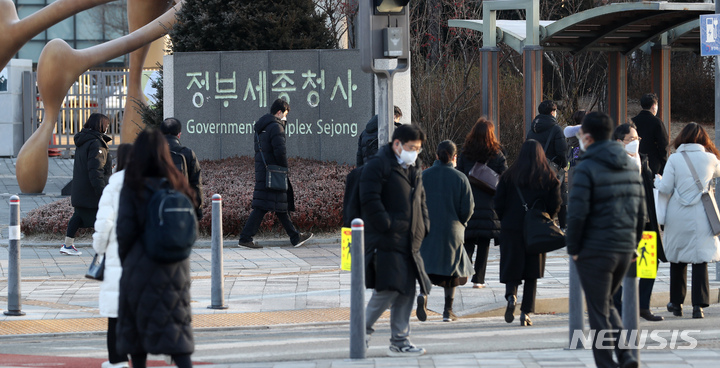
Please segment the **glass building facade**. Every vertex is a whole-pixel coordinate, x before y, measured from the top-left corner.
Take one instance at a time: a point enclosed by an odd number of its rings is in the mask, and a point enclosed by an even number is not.
[[[126,0],[117,0],[82,12],[64,20],[43,31],[31,40],[16,54],[16,58],[32,60],[36,64],[43,48],[48,41],[57,38],[64,39],[73,49],[84,49],[121,37],[127,33]],[[23,19],[57,0],[14,0],[19,18]],[[127,65],[127,56],[125,55],[95,67],[123,67]]]

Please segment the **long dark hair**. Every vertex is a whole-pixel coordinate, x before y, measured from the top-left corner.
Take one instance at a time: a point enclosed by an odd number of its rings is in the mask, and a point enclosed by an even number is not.
[[[99,132],[103,134],[107,131],[110,123],[110,119],[105,115],[98,113],[92,113],[88,118],[86,122],[83,127],[89,129]]]
[[[146,178],[165,178],[171,184],[172,188],[185,194],[197,205],[195,198],[195,193],[184,176],[175,166],[171,158],[168,144],[163,134],[158,130],[154,128],[150,128],[141,132],[134,143],[131,153],[131,160],[127,163],[124,184],[132,188],[140,197],[144,192],[143,188]]]
[[[132,148],[132,144],[127,143],[123,143],[118,146],[117,151],[116,163],[117,162],[116,168],[116,172],[124,170],[128,163],[130,158]]]
[[[720,153],[713,143],[704,129],[698,123],[691,122],[685,126],[672,143],[676,150],[681,145],[687,143],[697,143],[702,145],[706,151],[712,153],[720,159]]]
[[[501,147],[495,135],[493,122],[484,117],[480,117],[466,137],[463,147],[463,154],[472,161],[481,162],[485,162],[492,156],[496,154],[500,151]]]
[[[518,157],[512,165],[502,174],[501,179],[514,185],[535,189],[548,189],[559,183],[554,171],[550,166],[544,152],[542,145],[537,141],[533,139],[529,139],[522,144]]]

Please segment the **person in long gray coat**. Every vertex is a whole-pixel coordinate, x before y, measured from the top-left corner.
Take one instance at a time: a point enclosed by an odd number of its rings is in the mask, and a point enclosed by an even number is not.
[[[720,154],[702,127],[695,123],[689,123],[673,142],[676,152],[671,155],[666,164],[663,175],[655,180],[655,185],[658,191],[671,195],[667,208],[664,237],[665,255],[670,264],[670,302],[666,308],[676,316],[683,316],[682,305],[686,297],[687,281],[687,263],[692,264],[692,290],[693,318],[704,318],[703,308],[709,306],[709,284],[707,263],[720,261],[720,241],[712,232],[701,199],[701,192],[694,180],[689,167],[683,155],[687,156],[698,176],[704,191],[709,187],[711,180],[720,176]]]
[[[431,230],[424,240],[420,249],[428,276],[433,284],[444,288],[445,300],[443,315],[443,321],[448,322],[455,321],[457,317],[452,310],[455,290],[458,285],[464,285],[469,277],[474,274],[472,263],[467,254],[463,245],[465,229],[474,209],[473,196],[468,178],[461,172],[454,169],[457,159],[457,148],[452,141],[446,140],[439,144],[436,155],[437,159],[431,167],[422,172],[426,196],[426,202],[430,218]]]

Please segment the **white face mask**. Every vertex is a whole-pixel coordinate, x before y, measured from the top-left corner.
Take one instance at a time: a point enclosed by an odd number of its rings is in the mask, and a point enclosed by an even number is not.
[[[625,145],[625,149],[627,153],[633,156],[637,155],[639,148],[639,140],[635,140]]]
[[[400,159],[407,165],[414,165],[415,162],[418,156],[418,152],[416,151],[407,151],[403,149],[402,150],[400,155]]]

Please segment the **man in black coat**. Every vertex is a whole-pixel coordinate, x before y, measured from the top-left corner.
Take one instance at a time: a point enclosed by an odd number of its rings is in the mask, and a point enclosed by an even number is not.
[[[385,145],[364,166],[360,180],[361,217],[365,219],[366,287],[375,289],[366,309],[366,332],[368,337],[375,331],[372,327],[385,310],[391,308],[391,344],[387,353],[391,356],[418,356],[425,353],[425,349],[414,346],[408,338],[410,332],[409,321],[415,295],[415,280],[419,281],[422,293],[418,298],[418,318],[424,321],[426,317],[426,297],[431,287],[420,252],[420,247],[430,227],[421,172],[414,166],[426,135],[417,125],[403,125],[394,130],[391,143]]]
[[[559,126],[557,120],[557,105],[551,100],[542,101],[538,108],[539,114],[535,117],[531,124],[531,128],[527,135],[527,139],[533,139],[538,141],[544,148],[546,157],[550,163],[554,164],[561,184],[561,195],[563,202],[558,213],[559,224],[561,228],[566,228],[567,202],[567,186],[565,178],[565,172],[568,166],[567,153],[567,142],[562,130]]]
[[[177,119],[172,117],[164,120],[160,126],[160,131],[164,134],[169,146],[171,153],[176,153],[182,155],[185,160],[187,170],[186,174],[190,185],[196,192],[196,204],[197,202],[196,212],[198,220],[202,219],[203,214],[202,209],[203,202],[201,170],[199,162],[193,150],[181,145],[179,139],[182,133],[182,123]]]
[[[610,140],[614,125],[610,116],[599,112],[591,112],[585,116],[578,137],[583,154],[580,163],[575,166],[568,210],[568,228],[566,234],[567,251],[576,263],[580,280],[585,293],[590,324],[594,332],[592,346],[595,362],[598,367],[619,367],[613,360],[613,350],[615,350],[621,367],[638,367],[637,359],[631,351],[618,348],[619,333],[624,327],[613,302],[613,296],[617,291],[632,261],[645,224],[646,211],[643,184],[637,166],[627,154],[621,143]]]
[[[60,250],[61,254],[78,256],[82,254],[74,245],[74,239],[78,228],[93,228],[95,221],[99,200],[112,172],[112,161],[109,157],[107,142],[112,139],[105,134],[111,121],[103,114],[95,113],[90,115],[82,130],[73,137],[76,146],[71,193],[71,203],[74,208],[74,212],[68,224],[65,241]]]
[[[640,102],[643,109],[638,115],[632,118],[637,130],[637,132],[641,139],[639,146],[639,152],[648,156],[649,164],[652,171],[653,175],[658,174],[662,175],[664,167],[667,161],[669,141],[668,134],[663,122],[656,116],[658,109],[658,97],[653,93],[649,93],[642,96]]]
[[[252,211],[240,235],[239,246],[250,248],[263,248],[252,239],[257,232],[264,217],[267,212],[274,212],[277,216],[290,238],[292,246],[299,247],[312,237],[313,233],[301,233],[296,230],[290,219],[288,212],[295,210],[293,190],[288,177],[288,191],[273,190],[266,186],[266,170],[268,165],[274,165],[288,167],[286,151],[285,119],[290,109],[289,105],[284,99],[276,99],[271,107],[270,113],[266,114],[256,121],[254,125],[255,175],[255,184],[252,203]]]
[[[368,159],[377,153],[378,149],[378,115],[374,115],[370,120],[361,134],[358,141],[358,150],[356,156],[356,165],[357,167],[361,166],[368,161]],[[399,127],[401,125],[400,120],[402,117],[402,111],[398,106],[394,106],[394,123],[395,127]]]

